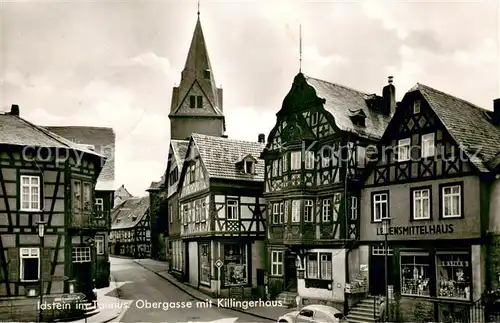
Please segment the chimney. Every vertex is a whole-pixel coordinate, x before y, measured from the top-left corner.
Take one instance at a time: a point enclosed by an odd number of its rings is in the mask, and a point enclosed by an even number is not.
[[[265,143],[265,134],[262,134],[262,133],[258,135],[258,142],[261,143]]]
[[[19,116],[20,111],[19,110],[19,106],[17,104],[13,104],[12,103],[11,108],[10,114],[15,116]]]
[[[382,92],[383,102],[382,108],[381,111],[383,114],[389,115],[393,115],[395,111],[396,105],[395,88],[393,84],[393,76],[389,76],[388,78],[388,82],[389,84],[384,87]]]
[[[495,125],[500,125],[500,98],[498,98],[493,100],[493,109],[492,120]]]

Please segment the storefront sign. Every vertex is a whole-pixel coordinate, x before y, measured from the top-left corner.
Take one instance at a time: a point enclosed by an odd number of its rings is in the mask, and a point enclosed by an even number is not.
[[[437,225],[430,225],[408,226],[391,226],[389,229],[389,235],[420,235],[443,234],[450,234],[454,232],[454,228],[453,224],[441,224]],[[377,228],[377,235],[383,235],[383,231],[382,228]]]

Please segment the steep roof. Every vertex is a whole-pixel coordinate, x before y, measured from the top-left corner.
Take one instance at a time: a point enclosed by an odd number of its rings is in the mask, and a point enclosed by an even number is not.
[[[170,144],[171,144],[173,154],[175,158],[176,166],[180,169],[182,169],[182,166],[184,162],[184,158],[186,154],[189,144],[189,140],[171,140]]]
[[[178,92],[176,96],[172,98],[174,100],[171,112],[174,114],[178,111],[183,100],[195,82],[197,82],[206,96],[216,115],[223,116],[222,99],[216,84],[208,53],[204,36],[199,16],[198,17],[187,57],[180,84],[178,88]],[[207,79],[206,75],[207,71],[209,75]]]
[[[198,151],[210,178],[217,179],[255,181],[259,182],[264,180],[264,172],[265,166],[264,160],[260,159],[260,155],[265,147],[264,143],[237,140],[220,137],[211,136],[193,133],[191,139]],[[235,165],[248,155],[252,155],[257,161],[255,165],[255,174],[245,174]]]
[[[148,195],[143,197],[134,197],[126,200],[121,203],[112,210],[111,218],[113,219],[111,226],[111,230],[127,229],[135,227],[147,214],[150,204]]]
[[[104,158],[106,157],[83,146],[77,144],[65,138],[42,127],[36,125],[18,116],[9,114],[0,114],[0,144],[8,145],[40,147],[69,149],[86,153],[100,158]]]
[[[471,103],[423,84],[418,83],[408,92],[419,91],[428,103],[450,134],[468,155],[472,163],[481,171],[488,171],[488,167],[491,168],[497,166],[500,160],[497,155],[500,151],[500,127],[495,125],[491,121],[491,111],[479,107]],[[474,154],[479,151],[478,155]]]
[[[115,197],[130,198],[134,196],[125,188],[123,184],[118,188],[116,189],[114,193]]]
[[[89,145],[94,146],[94,150],[106,156],[107,159],[97,181],[96,189],[107,190],[114,190],[115,166],[115,138],[116,136],[112,128],[104,127],[76,126],[44,126],[44,128],[78,144]]]
[[[340,85],[303,75],[307,83],[313,87],[318,97],[325,100],[324,109],[330,113],[334,117],[336,125],[343,131],[355,133],[363,137],[377,139],[381,138],[390,120],[390,116],[382,113],[376,109],[370,108],[367,103],[367,99],[373,95],[356,90]],[[361,110],[366,115],[365,126],[359,126],[354,123],[350,117],[352,111]]]

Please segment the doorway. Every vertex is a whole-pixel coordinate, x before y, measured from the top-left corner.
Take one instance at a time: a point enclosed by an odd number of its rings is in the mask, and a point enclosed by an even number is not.
[[[297,276],[296,261],[296,257],[297,257],[295,253],[287,251],[285,255],[285,290],[290,291],[297,291]]]
[[[82,262],[80,263],[73,263],[73,269],[74,277],[76,281],[75,292],[83,293],[88,301],[92,301],[96,298],[93,292],[92,275],[92,262]]]
[[[385,250],[383,247],[373,246],[370,258],[369,275],[369,288],[371,295],[386,295],[385,268]],[[387,271],[388,275],[387,280],[387,285],[393,285],[393,250],[390,248],[388,248]]]

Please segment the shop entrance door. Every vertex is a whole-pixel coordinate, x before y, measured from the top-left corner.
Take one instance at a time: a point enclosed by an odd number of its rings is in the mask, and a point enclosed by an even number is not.
[[[385,268],[385,251],[383,247],[376,246],[371,248],[372,250],[370,258],[369,273],[369,288],[371,295],[386,295]],[[393,262],[392,249],[388,248],[387,266],[388,274],[388,278],[387,285],[393,285]]]

